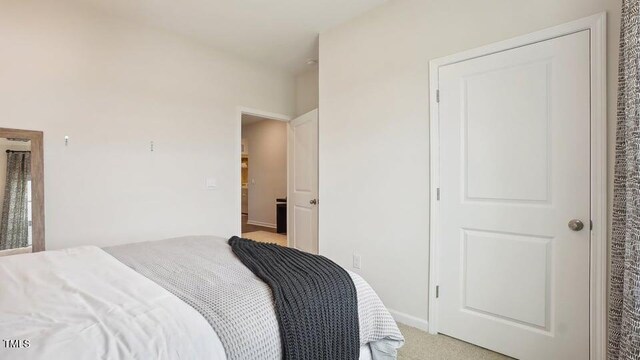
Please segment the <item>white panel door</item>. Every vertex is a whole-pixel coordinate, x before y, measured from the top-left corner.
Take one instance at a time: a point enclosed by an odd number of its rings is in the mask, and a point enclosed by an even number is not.
[[[521,359],[589,359],[590,138],[590,42],[588,30],[569,35],[440,67],[438,72],[440,129],[439,278],[438,316],[439,332]],[[582,231],[571,230],[568,223],[575,218],[584,224]]]
[[[289,211],[288,232],[291,243],[295,248],[312,253],[318,253],[318,211],[317,207],[318,183],[318,111],[314,110],[291,121],[289,129],[289,194],[288,207]]]

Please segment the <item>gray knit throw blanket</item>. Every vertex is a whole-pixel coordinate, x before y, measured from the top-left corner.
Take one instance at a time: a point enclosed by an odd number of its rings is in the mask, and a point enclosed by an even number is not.
[[[356,288],[350,276],[344,269],[325,257],[306,253],[295,249],[283,247],[273,244],[260,243],[235,236],[229,240],[229,244],[242,263],[271,288],[273,295],[283,351],[284,360],[313,360],[320,359],[343,360],[358,360],[360,348],[357,295]]]

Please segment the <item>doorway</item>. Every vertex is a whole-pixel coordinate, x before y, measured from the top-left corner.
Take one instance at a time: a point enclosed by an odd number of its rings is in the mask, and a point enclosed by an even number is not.
[[[286,121],[272,119],[257,115],[243,113],[241,119],[241,192],[242,196],[241,209],[241,223],[242,237],[261,242],[274,243],[283,246],[288,246],[287,235],[287,132],[288,125]]]
[[[239,171],[238,188],[239,218],[238,231],[244,237],[259,241],[293,247],[311,253],[318,253],[318,115],[318,110],[313,110],[294,119],[287,116],[246,108],[240,108],[238,114],[238,160]],[[283,162],[285,171],[281,170]]]

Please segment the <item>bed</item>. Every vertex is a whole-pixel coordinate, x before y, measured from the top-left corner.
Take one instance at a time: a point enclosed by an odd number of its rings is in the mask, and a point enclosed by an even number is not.
[[[102,249],[90,246],[0,258],[0,340],[0,359],[97,359],[238,359],[242,358],[281,359],[276,317],[269,287],[259,279],[235,257],[225,239],[214,237],[184,237],[150,242],[124,245]],[[357,289],[360,344],[360,359],[395,359],[397,350],[404,341],[394,321],[373,290],[357,274],[349,273]]]

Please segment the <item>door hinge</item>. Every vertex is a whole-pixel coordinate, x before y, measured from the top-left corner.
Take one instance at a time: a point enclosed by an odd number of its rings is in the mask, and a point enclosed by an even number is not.
[[[440,101],[440,91],[438,88],[436,91],[436,102],[439,103]]]
[[[436,191],[436,198],[438,202],[440,199],[440,188],[437,188]]]
[[[590,230],[593,230],[593,222],[594,221],[590,220]]]
[[[439,298],[439,285],[437,285],[435,289],[435,293],[436,291],[435,296],[437,298]]]

